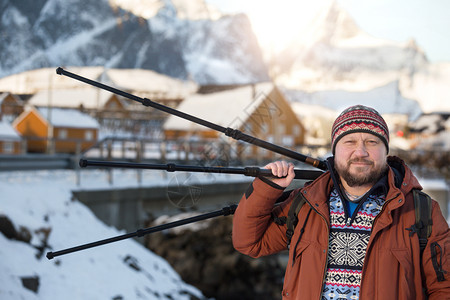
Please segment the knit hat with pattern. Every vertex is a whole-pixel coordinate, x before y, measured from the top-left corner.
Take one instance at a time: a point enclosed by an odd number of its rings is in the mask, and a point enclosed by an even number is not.
[[[332,126],[331,141],[333,155],[334,155],[337,142],[344,136],[350,133],[359,132],[363,132],[370,133],[380,138],[389,152],[389,129],[384,119],[375,109],[361,105],[355,105],[344,110],[337,118]]]

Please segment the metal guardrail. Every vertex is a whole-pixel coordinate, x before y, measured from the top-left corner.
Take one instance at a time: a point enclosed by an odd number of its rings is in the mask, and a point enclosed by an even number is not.
[[[187,164],[214,165],[254,165],[261,166],[275,159],[272,153],[267,151],[263,152],[253,151],[252,146],[237,144],[231,145],[226,141],[213,139],[199,140],[189,138],[169,140],[158,138],[150,138],[146,139],[129,137],[125,138],[115,137],[105,137],[87,149],[82,149],[82,140],[53,140],[29,138],[22,143],[20,154],[16,155],[10,154],[0,154],[0,171],[41,170],[64,169],[79,169],[78,163],[80,158],[86,158],[98,160],[135,162],[144,163],[165,163],[169,162],[180,164]],[[312,157],[318,157],[326,153],[325,146],[303,146],[297,149],[301,153],[306,153]],[[47,153],[27,153],[27,143],[38,140],[45,142],[48,146]],[[61,153],[55,148],[56,142],[76,142],[76,146],[71,153]]]
[[[0,171],[10,171],[33,170],[41,170],[64,169],[74,169],[78,163],[74,155],[66,154],[56,154],[52,155],[40,154],[25,154],[21,155],[0,155]]]

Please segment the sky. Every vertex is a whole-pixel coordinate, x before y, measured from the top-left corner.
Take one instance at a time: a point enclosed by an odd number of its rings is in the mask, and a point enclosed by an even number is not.
[[[401,42],[405,42],[414,37],[417,44],[424,50],[428,58],[432,62],[450,61],[450,40],[449,36],[450,22],[448,15],[450,11],[450,1],[446,0],[363,0],[336,0],[340,5],[349,12],[359,26],[366,32],[375,37]],[[278,44],[283,43],[293,33],[292,28],[297,27],[299,31],[305,28],[318,12],[322,8],[328,4],[331,0],[293,0],[205,0],[226,13],[233,13],[244,12],[249,16],[256,35],[261,43],[271,40]],[[286,32],[286,28],[292,32]]]

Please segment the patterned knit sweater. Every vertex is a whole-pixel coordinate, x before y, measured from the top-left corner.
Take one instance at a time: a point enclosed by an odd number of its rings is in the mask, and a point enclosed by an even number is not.
[[[330,221],[331,226],[330,230],[327,271],[322,296],[322,300],[350,299],[355,300],[359,299],[359,295],[362,271],[366,250],[369,240],[374,219],[380,212],[385,201],[385,195],[381,194],[373,193],[363,198],[351,217],[347,217],[345,202],[341,198],[340,194],[335,188],[330,195]]]

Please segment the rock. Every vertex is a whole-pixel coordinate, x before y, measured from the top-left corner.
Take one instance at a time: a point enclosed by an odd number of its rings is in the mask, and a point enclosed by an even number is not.
[[[272,256],[254,259],[239,253],[233,248],[231,239],[232,223],[232,216],[213,219],[207,228],[195,231],[185,230],[177,234],[171,231],[162,233],[160,232],[146,236],[146,244],[149,249],[166,259],[180,275],[184,281],[199,288],[206,297],[211,297],[218,300],[225,299],[257,299],[268,300],[281,298],[282,286],[285,266],[281,264],[277,256]]]
[[[44,253],[48,248],[49,250],[48,239],[51,232],[51,227],[45,227],[47,228],[42,227],[34,231],[40,242],[40,244],[34,246],[38,251],[36,254],[36,258],[40,259],[43,257]]]
[[[9,216],[1,215],[0,216],[0,232],[1,232],[9,239],[16,239],[17,237],[17,232],[12,221],[7,217]]]
[[[31,239],[32,239],[32,235],[30,231],[27,227],[22,226],[21,225],[17,234],[17,239],[26,243],[30,243]]]
[[[28,276],[26,277],[21,277],[22,283],[23,286],[29,290],[34,291],[32,292],[37,293],[39,288],[39,277],[37,276]]]

